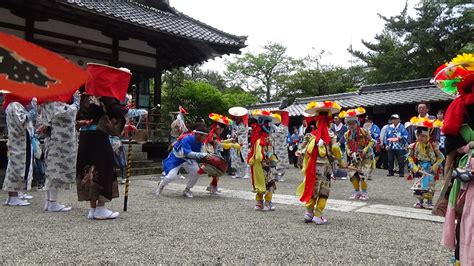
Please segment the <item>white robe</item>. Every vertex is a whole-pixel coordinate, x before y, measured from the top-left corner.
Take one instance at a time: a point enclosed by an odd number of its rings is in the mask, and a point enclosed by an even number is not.
[[[45,181],[46,179],[45,187],[48,189],[69,189],[71,184],[75,183],[76,177],[76,164],[78,143],[77,136],[77,132],[75,128],[76,115],[79,107],[75,104],[70,105],[62,102],[48,102],[43,105],[41,111],[41,120],[44,125],[51,127],[51,135],[45,138],[46,149],[45,164],[46,162]]]
[[[275,126],[272,135],[273,140],[274,144],[274,151],[276,155],[278,158],[278,162],[276,167],[277,173],[281,173],[283,174],[289,163],[288,154],[288,146],[287,142],[288,136],[288,127],[284,125],[280,124],[279,126]]]
[[[232,137],[235,138],[240,145],[240,152],[235,149],[231,149],[230,151],[231,161],[231,167],[237,170],[244,171],[247,166],[247,158],[249,150],[248,139],[248,126],[243,123],[236,124],[236,123],[232,125]]]
[[[28,190],[31,188],[31,184],[33,171],[33,163],[32,144],[28,145],[27,138],[32,136],[33,130],[33,124],[28,118],[28,112],[23,105],[17,102],[11,102],[5,110],[8,130],[8,140],[7,144],[8,154],[8,163],[3,188],[4,191],[13,191]],[[27,151],[29,149],[30,153],[29,162],[27,162]],[[26,167],[28,163],[30,164],[27,170]]]

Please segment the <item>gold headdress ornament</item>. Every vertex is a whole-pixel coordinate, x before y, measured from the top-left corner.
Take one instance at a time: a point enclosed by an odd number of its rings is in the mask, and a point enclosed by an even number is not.
[[[233,123],[233,121],[229,118],[223,115],[221,115],[216,113],[213,113],[209,114],[209,117],[212,121],[226,125],[229,125]]]
[[[341,107],[338,103],[331,101],[326,101],[322,102],[312,102],[308,103],[307,108],[306,106],[305,112],[310,115],[317,115],[321,112],[328,112],[330,116],[339,113],[342,108]]]
[[[272,123],[277,124],[281,122],[281,116],[277,114],[274,114],[269,111],[265,110],[256,110],[251,112],[252,116],[257,119],[260,117],[264,117],[270,120],[271,120]]]
[[[366,113],[366,110],[362,107],[358,107],[354,109],[350,109],[346,111],[342,111],[339,113],[339,117],[345,119],[345,121],[356,121],[358,120],[358,116]]]

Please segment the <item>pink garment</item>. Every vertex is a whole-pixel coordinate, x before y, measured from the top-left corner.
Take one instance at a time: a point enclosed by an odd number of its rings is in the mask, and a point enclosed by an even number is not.
[[[471,181],[467,190],[466,196],[465,203],[462,216],[460,232],[460,259],[461,265],[474,265],[474,181]]]
[[[456,213],[454,208],[449,203],[447,209],[445,216],[445,220],[443,226],[443,231],[442,235],[441,244],[451,250],[455,250],[455,234],[456,222],[455,224],[456,217]]]

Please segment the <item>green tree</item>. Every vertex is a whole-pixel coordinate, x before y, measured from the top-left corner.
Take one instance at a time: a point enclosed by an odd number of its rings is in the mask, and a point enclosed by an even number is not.
[[[448,61],[461,51],[472,52],[472,28],[474,24],[474,15],[468,1],[422,1],[415,7],[416,15],[412,17],[408,15],[407,5],[398,16],[386,17],[379,15],[386,24],[382,33],[376,35],[374,42],[361,41],[368,50],[368,52],[353,50],[351,46],[348,51],[364,62],[371,69],[367,74],[367,83],[376,83],[428,77],[432,76],[434,69],[444,62]]]
[[[234,60],[225,62],[227,68],[225,75],[232,86],[236,86],[241,87],[251,92],[263,101],[270,101],[274,95],[278,95],[284,84],[285,77],[291,73],[295,68],[295,66],[298,62],[286,54],[286,47],[278,43],[269,43],[263,47],[263,52],[256,54],[248,52]]]

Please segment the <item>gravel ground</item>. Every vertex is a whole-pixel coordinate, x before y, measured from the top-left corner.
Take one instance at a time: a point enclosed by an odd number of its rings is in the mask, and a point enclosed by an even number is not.
[[[412,207],[416,200],[411,192],[412,181],[407,181],[406,178],[399,177],[398,175],[389,177],[386,176],[387,170],[375,169],[372,180],[368,181],[368,190],[370,199],[369,203],[373,203],[399,206]],[[291,167],[287,171],[284,177],[284,182],[278,182],[276,194],[295,195],[296,188],[303,180],[303,176],[298,169]],[[331,191],[330,198],[344,200],[348,200],[353,190],[351,182],[348,180],[333,180],[331,183]],[[229,176],[225,176],[220,178],[220,186],[229,189],[251,191],[251,183],[250,179],[233,179]],[[206,186],[211,180],[206,177],[201,177],[197,185]],[[441,190],[441,185],[437,184],[437,191]],[[178,180],[179,183],[186,183],[186,180]],[[438,196],[435,192],[435,202]]]
[[[120,264],[139,263],[235,263],[243,264],[266,263],[297,263],[390,264],[447,264],[451,254],[439,244],[443,224],[386,216],[360,213],[327,211],[330,223],[324,226],[302,223],[302,208],[286,205],[277,205],[277,211],[269,213],[255,212],[251,201],[228,198],[219,198],[197,193],[192,201],[184,199],[179,191],[167,190],[162,197],[156,198],[149,194],[157,182],[146,177],[135,177],[130,189],[129,211],[112,221],[91,221],[86,219],[87,205],[76,201],[76,194],[70,191],[63,194],[64,202],[71,203],[74,209],[69,213],[46,213],[41,210],[43,192],[33,192],[32,206],[17,208],[1,206],[0,229],[0,263],[116,263]],[[398,177],[387,177],[379,175],[370,183],[371,198],[369,202],[397,205],[411,205],[413,200],[410,195],[409,184]],[[285,182],[281,183],[278,192],[282,194],[292,194],[300,180],[295,177],[296,171],[290,170]],[[349,180],[333,182],[332,198],[347,199],[350,189]],[[235,180],[225,176],[220,184],[227,189],[250,190],[250,180]],[[122,198],[113,201],[109,206],[115,210],[121,210],[123,202]],[[209,179],[202,178],[197,185],[205,185]]]

